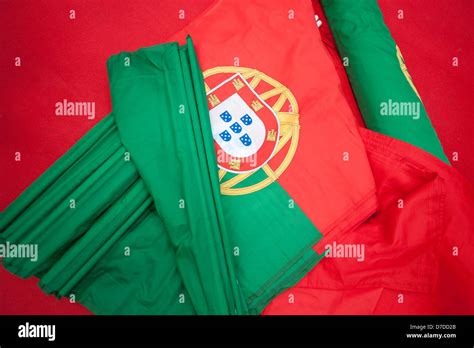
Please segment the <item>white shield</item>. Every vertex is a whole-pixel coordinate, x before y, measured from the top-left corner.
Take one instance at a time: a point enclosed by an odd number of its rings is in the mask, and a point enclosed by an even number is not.
[[[226,153],[237,158],[242,158],[254,155],[260,148],[265,141],[266,129],[264,124],[258,116],[237,93],[235,93],[210,111],[210,117],[213,136],[215,140]]]

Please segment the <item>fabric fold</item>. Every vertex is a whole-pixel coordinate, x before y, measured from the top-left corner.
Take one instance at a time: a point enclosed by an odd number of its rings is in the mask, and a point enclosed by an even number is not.
[[[170,239],[176,251],[178,269],[190,294],[192,303],[198,312],[225,314],[237,312],[236,300],[240,302],[240,295],[237,296],[236,280],[231,259],[228,255],[233,249],[227,244],[226,229],[218,196],[215,187],[219,185],[215,167],[209,170],[209,162],[216,164],[209,122],[204,125],[198,120],[208,118],[203,89],[196,91],[192,81],[199,78],[200,71],[192,70],[190,66],[198,61],[193,51],[188,50],[193,45],[189,37],[187,45],[178,47],[177,43],[157,46],[132,53],[122,53],[109,59],[108,66],[110,73],[112,104],[115,118],[122,141],[132,155],[132,159],[152,196],[158,213],[162,218]],[[124,65],[124,58],[129,58],[134,70],[130,79],[129,66]]]
[[[3,265],[22,277],[39,276],[42,289],[59,297],[75,295],[78,301],[100,314],[246,314],[235,276],[219,200],[217,173],[211,166],[216,162],[208,129],[204,135],[202,119],[208,118],[205,101],[196,101],[205,96],[202,85],[196,92],[200,71],[194,51],[187,51],[192,42],[189,38],[188,45],[180,46],[176,43],[155,46],[132,53],[122,53],[111,57],[108,63],[114,111],[90,131],[14,202],[0,217],[0,241],[16,244],[30,243],[38,246],[38,260],[33,261],[26,258],[4,258]]]
[[[449,163],[423,104],[405,65],[403,57],[384,22],[382,14],[375,0],[363,1],[339,0],[320,0],[342,59],[346,60],[345,68],[367,128],[401,140],[416,146]]]

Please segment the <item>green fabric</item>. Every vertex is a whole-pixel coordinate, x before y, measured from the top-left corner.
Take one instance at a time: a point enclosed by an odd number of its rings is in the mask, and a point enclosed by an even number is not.
[[[449,164],[441,144],[421,101],[411,84],[411,78],[405,75],[401,68],[401,60],[403,65],[403,57],[397,58],[397,46],[383,20],[383,16],[375,0],[356,1],[352,0],[320,0],[338,48],[341,58],[348,58],[348,63],[345,67],[360,109],[366,124],[367,128],[404,141],[423,149]],[[419,111],[396,115],[407,105],[413,106],[413,110],[419,107]]]
[[[189,37],[186,46],[170,43],[112,56],[108,63],[113,112],[93,128],[0,215],[0,243],[38,244],[38,262],[27,259],[7,258],[2,261],[6,268],[22,277],[39,276],[42,289],[59,297],[74,294],[77,300],[97,314],[258,314],[272,298],[301,279],[304,275],[321,257],[311,249],[322,236],[300,209],[289,205],[291,199],[279,184],[275,183],[255,193],[238,196],[220,196],[216,161],[202,74]],[[70,199],[75,199],[75,209],[70,208]]]
[[[213,158],[212,138],[209,127],[203,127],[199,119],[199,111],[205,115],[208,109],[197,110],[198,103],[205,95],[199,76],[200,70],[192,64],[194,53],[191,49],[179,49],[176,43],[116,55],[109,59],[108,65],[114,117],[123,143],[130,152],[138,171],[153,199],[156,208],[162,218],[172,245],[176,252],[177,266],[197,312],[202,313],[232,313],[236,307],[238,312],[242,312],[242,304],[225,299],[240,299],[231,258],[231,252],[219,197],[219,186]],[[123,64],[130,58],[130,66]],[[213,298],[208,304],[206,298]]]
[[[59,297],[74,294],[77,300],[97,314],[195,314],[175,265],[175,254],[167,236],[165,228],[154,207],[153,202],[133,163],[124,160],[125,149],[122,144],[113,117],[107,116],[90,131],[7,208],[0,216],[0,243],[38,244],[38,262],[33,262],[28,259],[6,258],[2,261],[6,268],[24,278],[35,275],[41,278],[40,286],[48,293],[52,293]],[[76,199],[76,209],[69,209],[69,199]],[[179,304],[179,294],[184,294],[188,301]],[[130,256],[125,256],[126,247],[130,248]]]

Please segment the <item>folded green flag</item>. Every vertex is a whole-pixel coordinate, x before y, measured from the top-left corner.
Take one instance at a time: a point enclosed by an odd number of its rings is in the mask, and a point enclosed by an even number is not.
[[[404,141],[421,148],[448,163],[441,144],[418,94],[405,66],[402,55],[384,22],[382,14],[375,0],[354,1],[350,0],[321,0],[322,5],[359,106],[367,128]]]
[[[6,268],[22,277],[39,276],[42,289],[58,296],[71,296],[97,314],[256,314],[261,312],[267,303],[284,289],[294,284],[322,257],[312,250],[312,246],[321,238],[321,234],[297,206],[288,209],[289,196],[279,185],[272,185],[253,194],[234,197],[221,197],[220,192],[215,153],[202,74],[190,38],[185,46],[169,43],[111,56],[108,66],[113,111],[91,130],[36,181],[0,215],[0,243],[38,244],[38,260],[6,258],[2,261]]]

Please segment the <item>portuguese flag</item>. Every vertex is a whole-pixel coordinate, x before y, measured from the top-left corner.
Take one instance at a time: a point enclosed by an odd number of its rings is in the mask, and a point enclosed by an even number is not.
[[[375,189],[364,147],[348,107],[338,87],[338,76],[323,45],[314,34],[314,20],[310,2],[283,1],[274,6],[262,1],[218,2],[186,30],[196,42],[198,61],[190,37],[184,45],[174,42],[115,55],[108,60],[108,67],[113,111],[86,135],[2,213],[0,223],[1,241],[38,244],[38,261],[5,258],[3,265],[21,277],[39,276],[42,289],[58,296],[73,296],[96,314],[233,314],[260,313],[269,301],[285,289],[297,283],[323,256],[324,249],[314,250],[319,240],[332,238],[358,224],[375,210]],[[181,33],[175,40],[185,42],[186,33]]]
[[[95,127],[2,213],[0,223],[2,241],[38,244],[38,261],[6,258],[3,265],[21,277],[39,276],[42,289],[58,296],[72,296],[96,313],[171,314],[235,314],[260,313],[268,302],[282,291],[300,280],[323,256],[313,248],[321,238],[329,238],[357,224],[374,209],[374,189],[363,145],[351,119],[350,110],[338,90],[337,75],[321,43],[314,36],[311,4],[288,1],[275,7],[262,2],[218,2],[187,29],[198,43],[199,64],[190,37],[185,45],[171,43],[118,54],[109,59],[108,66],[113,112]],[[262,16],[271,22],[261,28]],[[296,33],[300,38],[297,44],[292,40]]]
[[[404,102],[419,101],[395,54],[388,67],[394,82],[403,81],[398,94],[411,99],[403,100],[391,93],[389,84],[373,95],[363,88],[379,88],[373,71],[365,77],[363,63],[368,62],[347,50],[357,65],[349,76],[367,127],[415,144],[419,148],[358,126],[342,89],[336,69],[317,29],[310,1],[284,0],[273,3],[265,0],[243,1],[218,1],[168,43],[113,55],[107,62],[113,111],[93,128],[0,215],[0,243],[38,244],[38,260],[4,258],[3,265],[21,277],[38,276],[43,291],[60,296],[71,296],[97,314],[252,314],[267,313],[345,313],[353,309],[360,312],[389,311],[391,296],[400,292],[426,294],[443,279],[445,285],[457,278],[445,271],[440,278],[433,265],[448,264],[449,249],[436,249],[444,243],[451,248],[462,239],[446,232],[470,225],[462,208],[457,223],[444,220],[448,207],[462,206],[473,197],[447,165],[420,150],[436,136],[424,111],[418,112],[419,125],[426,131],[427,137],[403,136],[404,123],[392,132],[390,125],[376,123],[387,119],[372,116],[383,101]],[[331,244],[363,244],[367,251],[364,263],[323,257]],[[342,52],[348,32],[335,36]],[[441,157],[440,143],[434,142],[430,149]],[[464,192],[460,199],[445,192]],[[327,12],[338,18],[337,6]],[[402,198],[403,210],[395,207]],[[369,61],[376,65],[379,55]],[[362,92],[355,87],[360,80]]]
[[[356,228],[340,236],[335,243],[329,244],[330,250],[326,258],[295,286],[278,296],[265,310],[265,314],[473,314],[474,307],[474,270],[471,259],[474,248],[473,236],[474,191],[472,185],[450,166],[397,46],[386,26],[376,1],[321,0],[334,39],[328,32],[324,39],[331,49],[334,40],[345,68],[365,123],[370,130],[359,127],[377,189],[378,211]]]
[[[346,61],[345,67],[367,128],[407,142],[421,148],[439,158],[445,162],[449,163],[441,144],[433,127],[406,66],[401,52],[392,37],[389,30],[384,23],[382,14],[375,0],[360,1],[340,0],[320,0],[333,34],[341,57]],[[365,26],[360,24],[364,21],[370,24]]]

